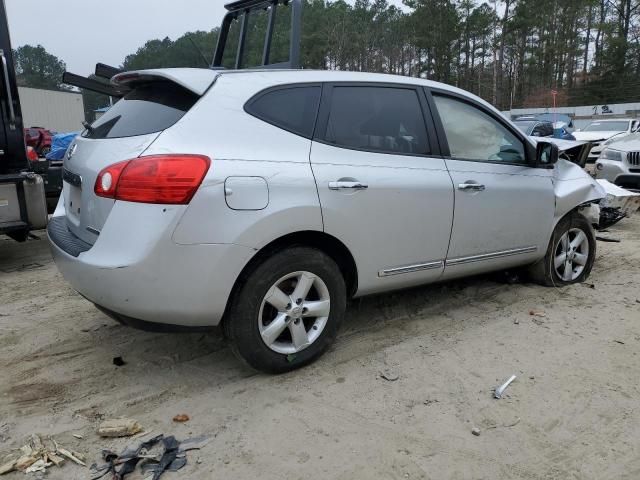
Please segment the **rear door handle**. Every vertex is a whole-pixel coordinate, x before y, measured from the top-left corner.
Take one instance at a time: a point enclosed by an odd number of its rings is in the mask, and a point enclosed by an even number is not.
[[[484,191],[485,189],[485,185],[474,183],[463,183],[458,185],[458,189],[460,190],[467,191]]]
[[[353,190],[366,190],[368,187],[368,185],[361,182],[355,181],[333,181],[329,183],[329,190],[344,190],[348,189]]]

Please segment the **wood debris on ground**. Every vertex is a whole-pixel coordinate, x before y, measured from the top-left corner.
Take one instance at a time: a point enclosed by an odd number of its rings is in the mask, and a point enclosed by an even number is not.
[[[106,420],[99,425],[97,432],[101,437],[127,437],[142,432],[142,427],[136,420],[125,418]]]
[[[52,439],[43,440],[39,434],[34,434],[29,437],[28,443],[19,449],[20,453],[10,460],[0,466],[0,476],[15,471],[21,471],[27,473],[46,472],[46,469],[53,466],[60,467],[64,464],[65,460],[68,459],[82,466],[87,466],[84,462],[85,458],[82,454],[61,447]]]

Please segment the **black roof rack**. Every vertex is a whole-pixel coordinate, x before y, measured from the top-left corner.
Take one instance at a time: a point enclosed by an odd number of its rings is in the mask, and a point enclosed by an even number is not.
[[[241,70],[249,21],[251,13],[260,10],[268,10],[268,20],[263,49],[261,68],[299,68],[300,60],[301,26],[302,0],[238,0],[224,6],[228,12],[223,19],[213,60],[211,67],[216,69],[223,68],[223,58],[225,49],[227,45],[229,32],[233,21],[241,19],[239,38],[236,53],[234,68]],[[291,6],[291,24],[289,54],[288,62],[270,63],[271,46],[275,24],[276,14],[279,6]]]

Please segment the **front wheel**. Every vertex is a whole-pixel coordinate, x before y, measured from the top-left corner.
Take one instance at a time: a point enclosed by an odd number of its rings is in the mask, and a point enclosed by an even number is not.
[[[573,213],[568,215],[560,221],[553,232],[545,257],[530,268],[529,272],[533,280],[545,286],[562,286],[582,282],[588,278],[594,263],[596,252],[596,240],[593,228],[585,217],[577,213]]]
[[[255,369],[270,373],[281,373],[304,366],[319,357],[329,346],[335,338],[346,308],[346,288],[342,274],[333,259],[318,250],[305,247],[291,247],[274,254],[257,265],[248,275],[242,286],[234,296],[223,324],[224,330],[234,353]]]

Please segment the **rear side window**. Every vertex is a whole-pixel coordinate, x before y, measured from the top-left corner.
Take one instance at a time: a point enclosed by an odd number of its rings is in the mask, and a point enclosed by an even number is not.
[[[170,127],[183,117],[188,110],[195,104],[199,97],[195,94],[172,82],[154,82],[137,87],[120,100],[92,125],[92,129],[85,132],[85,137],[96,139],[129,137],[159,132]]]
[[[321,91],[320,86],[294,86],[267,91],[249,102],[245,108],[248,113],[266,122],[283,129],[307,138],[312,138]]]
[[[350,86],[337,86],[333,88],[330,103],[330,111],[324,140],[328,143],[347,148],[387,153],[419,155],[429,153],[425,121],[417,92],[413,89],[388,87]]]

